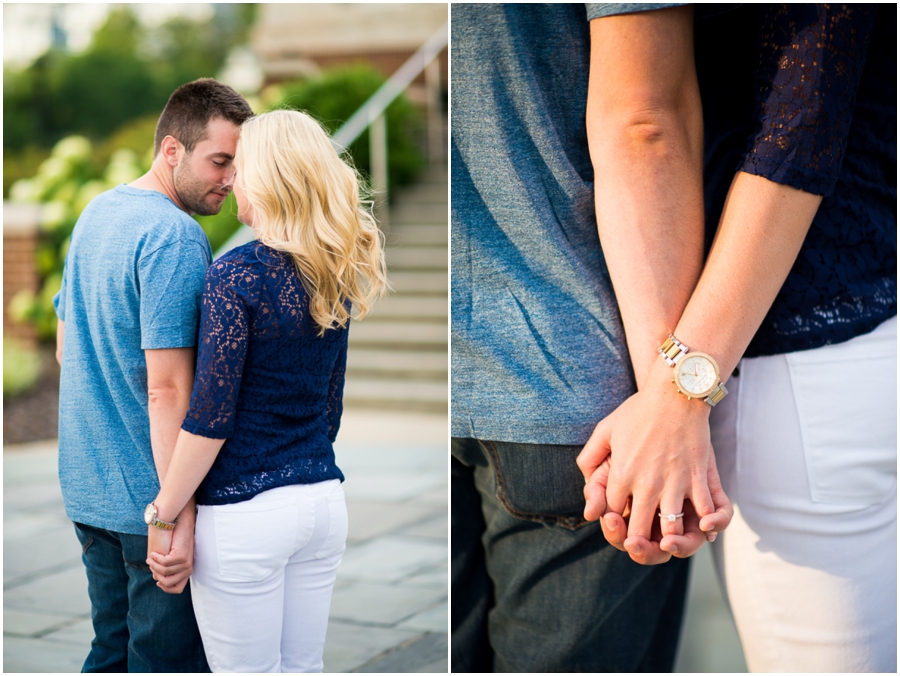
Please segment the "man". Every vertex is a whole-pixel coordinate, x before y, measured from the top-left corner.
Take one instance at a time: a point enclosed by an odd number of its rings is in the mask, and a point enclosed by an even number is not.
[[[208,671],[187,588],[193,557],[194,504],[187,505],[177,519],[169,562],[175,572],[157,584],[147,565],[147,525],[142,517],[164,477],[192,390],[201,291],[211,255],[208,239],[190,214],[217,214],[232,187],[234,157],[240,124],[254,114],[244,99],[232,89],[212,79],[201,79],[176,89],[158,120],[151,170],[131,184],[119,186],[97,197],[84,210],[73,231],[60,291],[55,300],[58,318],[57,357],[61,364],[60,395],[59,473],[67,514],[75,524],[87,572],[95,637],[83,671]]]
[[[453,5],[452,232],[453,279],[452,496],[452,671],[671,671],[674,662],[687,578],[686,560],[706,539],[706,533],[727,526],[728,508],[712,464],[707,487],[706,463],[686,515],[665,532],[635,529],[626,555],[622,517],[605,533],[617,548],[607,546],[601,526],[584,520],[584,481],[575,460],[597,423],[614,411],[642,382],[656,355],[655,344],[648,361],[642,348],[659,327],[675,324],[699,274],[703,256],[702,129],[692,50],[692,10],[683,7],[616,16],[658,6],[554,5]],[[609,231],[647,243],[644,276],[621,318],[609,275],[623,259]],[[601,488],[591,519],[604,515]],[[602,468],[588,489],[606,486]],[[644,292],[658,278],[666,281],[658,290]],[[604,470],[617,471],[615,456]]]

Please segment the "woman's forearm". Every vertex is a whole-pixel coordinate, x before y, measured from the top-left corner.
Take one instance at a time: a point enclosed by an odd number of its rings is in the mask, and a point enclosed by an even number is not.
[[[792,267],[822,199],[818,196],[753,175],[739,172],[734,179],[726,201],[716,238],[699,282],[675,330],[675,335],[692,348],[712,355],[720,365],[723,382],[731,374],[766,315]]]
[[[171,461],[159,494],[154,502],[158,510],[158,518],[164,521],[173,521],[189,502],[212,466],[225,440],[207,438],[180,430]]]

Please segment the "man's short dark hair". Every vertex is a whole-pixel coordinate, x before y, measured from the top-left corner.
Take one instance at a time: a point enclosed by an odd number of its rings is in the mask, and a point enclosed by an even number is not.
[[[245,99],[232,88],[211,78],[202,78],[181,86],[172,93],[158,121],[155,133],[154,148],[154,157],[158,154],[163,139],[168,135],[178,140],[185,148],[188,153],[192,152],[197,143],[205,140],[209,121],[218,117],[239,126],[254,114]]]

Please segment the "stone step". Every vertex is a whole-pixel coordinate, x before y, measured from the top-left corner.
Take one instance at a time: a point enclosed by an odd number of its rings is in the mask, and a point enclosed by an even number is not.
[[[434,271],[436,272],[424,271],[411,272],[401,271],[389,271],[388,280],[395,294],[435,294],[446,293],[449,287],[447,271]]]
[[[448,246],[448,229],[446,225],[434,225],[420,224],[414,225],[404,224],[402,225],[392,225],[385,238],[387,248],[393,248],[415,246]]]
[[[410,224],[433,224],[446,226],[448,222],[448,207],[446,202],[438,203],[409,204],[400,202],[390,211],[390,221],[392,228],[397,225]]]
[[[446,322],[449,312],[449,303],[446,295],[438,296],[406,296],[390,295],[375,303],[372,310],[362,323],[370,321],[380,321],[399,318],[415,321],[428,321],[441,320]]]
[[[445,380],[448,372],[448,359],[446,351],[418,351],[400,352],[388,350],[356,348],[348,350],[347,374],[388,374],[397,377],[408,376],[422,379]]]
[[[350,330],[349,339],[350,345],[354,347],[384,347],[398,350],[409,349],[432,350],[446,350],[448,342],[448,326],[446,322],[422,323],[395,321],[376,322],[372,321],[355,322]]]
[[[400,381],[352,376],[348,375],[345,385],[343,398],[344,406],[353,406],[379,408],[446,412],[448,399],[448,380],[431,382],[425,381]]]
[[[448,250],[444,247],[424,247],[408,246],[404,247],[387,248],[385,252],[387,264],[389,272],[402,269],[430,269],[441,270],[445,275],[448,267]]]

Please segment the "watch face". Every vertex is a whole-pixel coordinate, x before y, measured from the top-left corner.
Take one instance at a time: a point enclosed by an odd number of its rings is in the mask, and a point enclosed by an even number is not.
[[[701,353],[689,353],[676,367],[676,379],[681,390],[689,396],[698,398],[710,394],[719,382],[719,374],[716,365],[708,356]]]
[[[155,506],[151,503],[145,509],[144,516],[144,520],[146,524],[150,525],[152,521],[156,515],[156,510]]]

